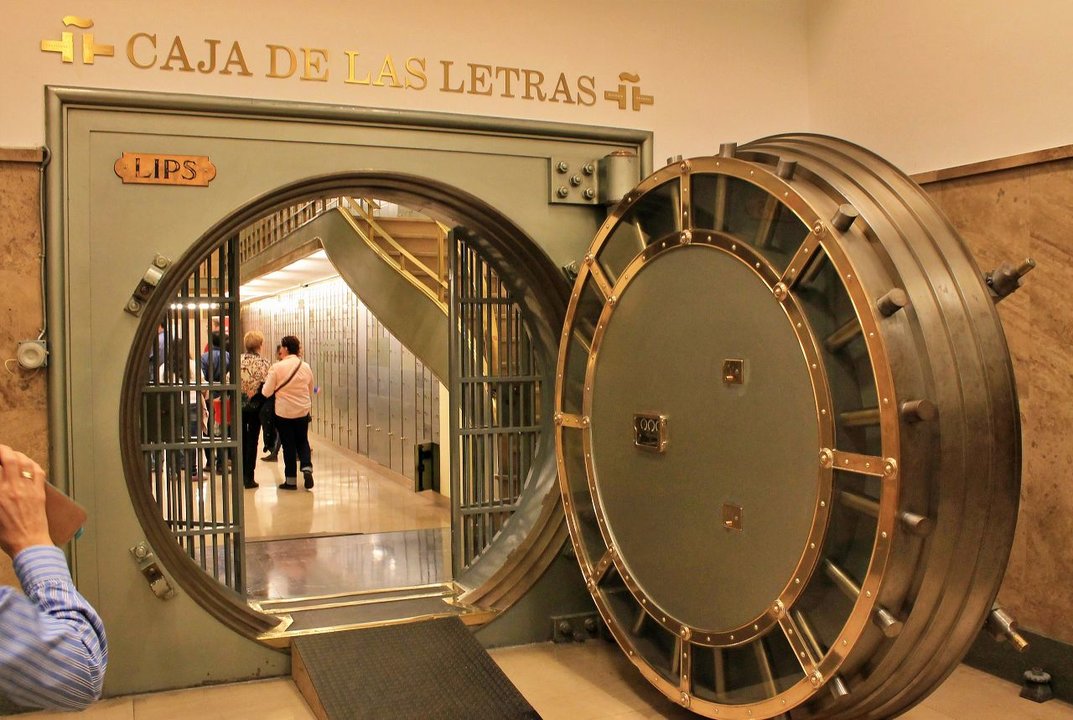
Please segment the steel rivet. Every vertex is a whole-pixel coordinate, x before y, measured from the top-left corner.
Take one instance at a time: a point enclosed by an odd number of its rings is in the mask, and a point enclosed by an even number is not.
[[[872,592],[870,591],[866,591],[865,593],[866,597],[871,598],[872,596]]]
[[[888,533],[885,531],[881,533],[881,537],[885,539],[888,537]]]

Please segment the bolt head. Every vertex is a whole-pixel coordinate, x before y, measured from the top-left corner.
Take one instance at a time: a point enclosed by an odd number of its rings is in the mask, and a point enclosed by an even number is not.
[[[789,295],[789,291],[785,283],[779,282],[773,288],[773,293],[776,299],[781,302],[786,300]]]
[[[817,235],[822,235],[824,232],[824,224],[820,221],[816,221],[812,228],[812,232]]]
[[[834,461],[833,452],[829,449],[825,448],[820,451],[819,456],[821,467],[830,469],[829,468],[833,467]]]
[[[557,196],[560,198],[566,198],[569,194],[569,189],[565,186],[560,186],[557,190]]]
[[[560,161],[556,167],[557,171],[564,174],[568,171],[569,167],[565,161]]]

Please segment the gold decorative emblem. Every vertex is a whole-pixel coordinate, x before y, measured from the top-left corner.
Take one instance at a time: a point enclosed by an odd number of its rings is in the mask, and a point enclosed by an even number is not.
[[[60,54],[63,63],[73,63],[75,58],[74,49],[74,33],[70,31],[63,31],[59,40],[42,40],[40,46],[41,52],[51,52]],[[100,44],[95,42],[94,34],[88,32],[83,34],[81,43],[82,55],[82,63],[87,64],[94,64],[96,56],[110,57],[114,56],[114,46],[110,44]],[[92,19],[68,15],[63,18],[64,27],[74,27],[82,29],[88,29],[93,27],[94,23]]]
[[[216,168],[207,156],[195,156],[137,153],[124,152],[114,165],[115,174],[122,179],[124,184],[142,184],[192,186],[206,187],[216,176]]]

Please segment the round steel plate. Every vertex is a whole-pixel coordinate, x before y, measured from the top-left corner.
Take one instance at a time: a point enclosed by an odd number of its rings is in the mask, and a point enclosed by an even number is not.
[[[753,268],[732,254],[704,245],[679,245],[650,259],[622,291],[597,350],[592,391],[592,455],[599,498],[613,543],[644,593],[665,613],[690,627],[727,633],[764,615],[791,581],[809,539],[818,499],[817,406],[806,358],[785,310]],[[649,452],[634,445],[634,416],[640,412],[666,416],[668,444],[664,452]],[[723,381],[724,361],[743,360],[742,384]],[[741,521],[733,528],[724,525],[724,507],[737,508]]]

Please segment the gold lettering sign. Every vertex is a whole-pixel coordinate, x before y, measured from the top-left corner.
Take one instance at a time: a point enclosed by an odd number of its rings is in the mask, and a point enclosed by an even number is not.
[[[158,81],[201,75],[217,75],[231,78],[260,76],[279,82],[342,83],[368,103],[374,93],[399,90],[411,92],[442,93],[572,106],[577,109],[596,107],[601,100],[605,109],[614,107],[623,112],[639,112],[655,104],[655,96],[642,90],[640,73],[620,72],[610,84],[594,75],[557,67],[540,69],[515,65],[500,65],[485,57],[483,62],[466,62],[399,53],[369,53],[354,47],[324,47],[321,43],[284,45],[267,38],[256,40],[139,31],[103,31],[102,37],[121,44],[99,43],[94,19],[65,15],[59,37],[41,39],[40,51],[57,55],[63,64],[95,65],[100,57],[103,62],[121,62],[124,54],[129,65],[141,71],[158,71]],[[122,47],[125,37],[125,53],[116,53],[116,47]],[[385,105],[381,99],[373,104]],[[152,184],[174,184],[159,181]]]
[[[192,186],[206,187],[216,176],[216,168],[207,156],[194,156],[136,153],[124,152],[114,165],[114,171],[122,180],[124,184],[142,184]]]

